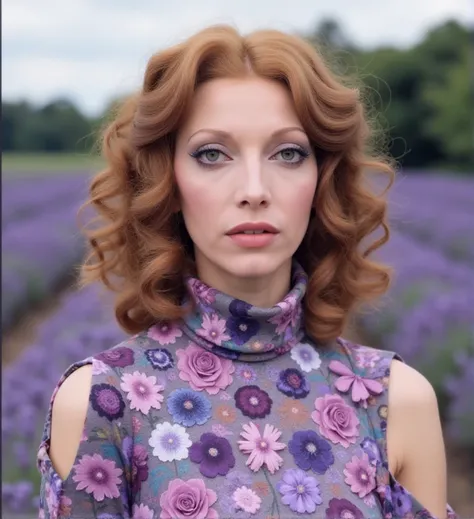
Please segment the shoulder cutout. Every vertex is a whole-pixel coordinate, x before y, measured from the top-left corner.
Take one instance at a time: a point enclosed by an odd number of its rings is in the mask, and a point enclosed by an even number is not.
[[[55,396],[52,409],[52,414],[50,448],[49,454],[55,470],[62,479],[66,479],[74,463],[84,428],[87,413],[92,380],[92,365],[84,365],[67,377],[59,388]]]

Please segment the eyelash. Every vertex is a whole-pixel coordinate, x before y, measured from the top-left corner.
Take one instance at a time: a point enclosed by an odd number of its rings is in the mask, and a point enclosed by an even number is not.
[[[201,167],[208,168],[212,168],[222,163],[219,162],[213,163],[206,163],[201,161],[200,158],[207,152],[211,151],[215,151],[219,153],[224,154],[221,150],[210,145],[208,145],[198,149],[190,154],[197,162]],[[287,165],[291,167],[296,167],[300,165],[308,158],[310,154],[305,148],[298,146],[289,146],[278,151],[276,155],[289,150],[294,151],[300,154],[300,159],[296,162],[286,162]]]

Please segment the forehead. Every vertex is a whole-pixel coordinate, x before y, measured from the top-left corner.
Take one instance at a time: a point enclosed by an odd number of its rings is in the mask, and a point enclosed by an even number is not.
[[[202,125],[219,127],[223,125],[229,130],[233,125],[237,128],[243,125],[255,125],[261,122],[273,131],[276,125],[289,124],[298,124],[299,122],[290,93],[285,86],[276,81],[252,77],[241,79],[214,79],[200,85],[197,89],[189,112],[181,129],[184,132],[193,132],[198,130]]]

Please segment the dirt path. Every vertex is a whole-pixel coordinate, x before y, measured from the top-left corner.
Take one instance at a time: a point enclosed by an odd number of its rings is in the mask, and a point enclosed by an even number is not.
[[[13,361],[23,350],[31,345],[35,340],[38,328],[41,324],[57,311],[63,298],[72,290],[67,289],[53,297],[36,308],[23,315],[12,329],[5,333],[2,339],[2,362],[4,366]]]

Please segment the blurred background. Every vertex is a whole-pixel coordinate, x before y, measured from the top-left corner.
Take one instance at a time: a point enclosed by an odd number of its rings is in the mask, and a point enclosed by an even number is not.
[[[469,0],[399,0],[395,2],[333,0],[322,7],[312,0],[263,0],[257,1],[177,0],[173,2],[108,0],[42,0],[6,0],[2,2],[2,329],[3,390],[2,395],[2,490],[3,516],[19,514],[34,517],[40,485],[34,460],[51,394],[60,374],[72,363],[118,343],[124,336],[115,323],[110,305],[94,286],[79,292],[74,289],[76,270],[85,250],[76,222],[76,210],[85,197],[87,181],[103,164],[93,147],[98,132],[118,100],[139,87],[149,55],[190,35],[210,23],[228,22],[245,32],[258,28],[273,27],[300,34],[328,53],[339,72],[358,76],[368,88],[371,105],[389,140],[390,152],[402,167],[390,196],[391,241],[377,255],[396,270],[395,281],[380,310],[362,315],[347,335],[369,345],[394,350],[426,376],[436,389],[445,432],[449,469],[449,501],[462,517],[474,517],[474,124],[473,83],[474,7]]]

